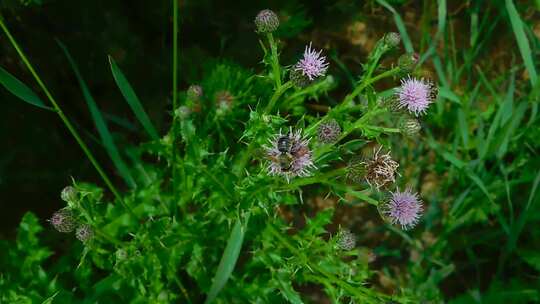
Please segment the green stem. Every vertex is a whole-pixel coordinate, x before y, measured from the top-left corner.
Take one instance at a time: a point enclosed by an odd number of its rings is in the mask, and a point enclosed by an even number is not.
[[[0,26],[17,52],[21,59],[45,94],[48,99],[64,124],[74,138],[94,167],[107,186],[117,199],[127,211],[134,215],[131,209],[123,200],[119,193],[95,158],[78,133],[57,103],[48,89],[39,76],[14,38],[5,24],[3,19],[0,15]]]
[[[173,55],[172,62],[173,60],[172,82],[173,113],[178,108],[177,101],[177,94],[178,60],[178,0],[172,0],[173,4]],[[174,198],[171,204],[171,213],[176,215],[176,205],[178,202],[179,192],[178,194],[177,184],[178,180],[177,178],[178,172],[176,164],[177,156],[176,147],[177,139],[176,135],[177,131],[176,129],[177,121],[176,115],[173,114],[172,131],[172,158],[171,162],[172,170],[172,183]]]
[[[401,69],[399,67],[396,67],[379,74],[373,78],[369,77],[364,78],[367,79],[360,84],[360,85],[355,88],[351,94],[347,95],[342,104],[347,105],[359,94],[367,87],[372,84],[384,78],[396,75]]]
[[[277,46],[274,40],[272,33],[268,33],[267,38],[269,42],[271,51],[271,63],[274,77],[276,85],[276,89],[279,89],[281,86],[281,76],[280,69],[279,60],[277,52]]]
[[[275,92],[271,98],[267,106],[264,111],[265,115],[271,112],[275,106],[275,105],[277,101],[281,96],[284,92],[293,86],[293,84],[291,81],[287,82],[283,85],[277,88]]]

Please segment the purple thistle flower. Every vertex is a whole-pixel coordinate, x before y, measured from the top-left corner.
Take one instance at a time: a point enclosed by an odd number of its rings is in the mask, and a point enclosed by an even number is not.
[[[294,71],[299,71],[311,81],[318,77],[325,75],[329,65],[326,61],[326,57],[321,55],[322,50],[318,51],[312,49],[311,47],[312,43],[310,42],[309,46],[306,46],[305,51],[302,58],[294,67]]]
[[[417,193],[413,193],[411,189],[407,188],[404,192],[400,192],[399,189],[395,192],[391,192],[391,197],[387,203],[383,207],[382,213],[389,217],[390,222],[393,224],[399,224],[404,231],[414,227],[418,222],[423,210],[422,202],[419,198]]]
[[[287,134],[282,134],[281,132],[270,141],[270,146],[265,147],[267,156],[270,160],[268,167],[268,171],[270,175],[282,175],[289,181],[291,177],[302,176],[308,176],[311,168],[316,168],[313,162],[311,152],[309,148],[309,143],[310,139],[303,138],[301,135],[302,131],[298,130],[294,133],[291,128]]]
[[[417,116],[425,113],[428,107],[434,100],[436,96],[436,89],[430,81],[426,81],[422,79],[419,80],[414,78],[409,77],[409,78],[401,80],[401,87],[397,89],[396,94],[399,99],[399,108],[406,108]]]

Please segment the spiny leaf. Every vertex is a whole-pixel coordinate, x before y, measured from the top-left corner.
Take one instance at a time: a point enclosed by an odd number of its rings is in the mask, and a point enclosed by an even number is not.
[[[144,109],[142,106],[140,101],[132,87],[112,57],[108,56],[111,69],[114,79],[126,101],[146,131],[153,140],[157,140],[159,137],[157,132]]]
[[[84,98],[87,103],[93,119],[104,146],[119,172],[126,182],[131,187],[135,187],[135,182],[126,164],[122,159],[110,132],[102,115],[90,92],[86,83],[82,77],[76,64],[64,44],[57,40],[57,42],[65,54],[78,80],[82,90]]]
[[[17,97],[26,102],[35,106],[45,109],[49,110],[53,110],[52,108],[45,106],[44,102],[27,86],[1,67],[0,68],[0,83],[10,92]]]

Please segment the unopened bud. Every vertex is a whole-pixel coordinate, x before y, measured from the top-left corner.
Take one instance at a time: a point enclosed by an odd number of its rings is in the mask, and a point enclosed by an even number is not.
[[[269,33],[273,32],[278,28],[280,23],[279,20],[278,16],[271,10],[267,9],[260,11],[257,15],[255,19],[255,23],[257,30],[257,32],[262,33]]]
[[[61,192],[61,199],[66,202],[72,202],[76,200],[78,192],[77,191],[74,187],[70,186],[66,186]]]
[[[401,131],[401,133],[409,137],[412,137],[418,134],[421,129],[421,126],[418,120],[414,118],[406,118],[401,122],[399,127]]]
[[[72,232],[76,225],[76,221],[70,209],[64,208],[65,209],[61,209],[54,213],[50,220],[51,223],[56,230],[60,232],[67,233]]]
[[[390,49],[395,48],[399,46],[401,41],[401,38],[399,34],[394,32],[390,32],[386,34],[385,34],[383,38],[383,42],[388,49]]]
[[[81,242],[85,243],[92,239],[94,235],[94,232],[91,226],[86,224],[85,224],[78,227],[75,234],[76,234],[77,240],[78,238]]]
[[[419,55],[416,53],[408,53],[401,55],[398,60],[398,65],[401,70],[406,73],[409,73],[413,71],[417,64],[419,60]]]

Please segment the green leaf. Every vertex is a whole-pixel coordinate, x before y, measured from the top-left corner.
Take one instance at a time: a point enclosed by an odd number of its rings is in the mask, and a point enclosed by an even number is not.
[[[119,172],[127,184],[131,187],[135,187],[136,185],[134,180],[126,164],[121,157],[119,152],[104,119],[91,94],[87,85],[79,71],[78,67],[64,44],[57,40],[57,42],[67,58],[78,80],[82,90],[84,98],[88,106],[97,129],[106,150]]]
[[[42,304],[52,304],[54,299],[60,292],[61,291],[58,291],[56,292],[51,296],[43,301]]]
[[[45,109],[55,111],[51,107],[45,106],[44,102],[27,86],[1,67],[0,68],[0,83],[10,92],[17,97],[26,102],[35,106]]]
[[[215,299],[230,277],[238,259],[242,245],[249,217],[248,217],[243,226],[239,218],[236,222],[231,233],[225,249],[220,261],[218,268],[214,277],[213,282],[207,297],[205,303],[210,303]]]
[[[531,84],[534,87],[537,81],[537,75],[534,63],[533,57],[528,40],[525,33],[523,23],[512,0],[506,0],[505,3],[509,16],[513,31],[516,38],[521,55],[530,78]]]
[[[137,118],[151,138],[155,140],[159,139],[158,133],[149,118],[147,114],[142,106],[140,101],[132,87],[112,57],[108,56],[111,69],[114,79],[126,101],[134,113]]]

